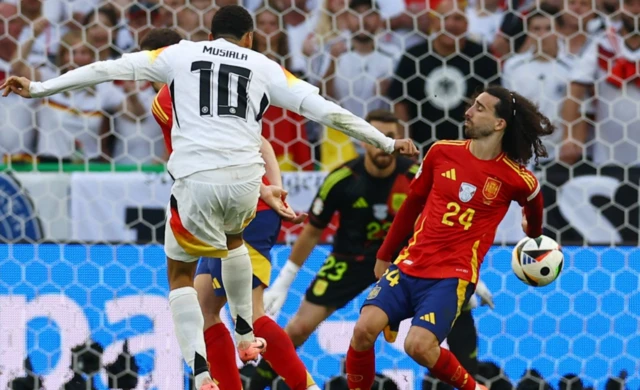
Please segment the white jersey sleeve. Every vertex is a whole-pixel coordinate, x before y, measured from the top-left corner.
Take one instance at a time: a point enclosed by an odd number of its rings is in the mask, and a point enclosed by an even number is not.
[[[32,97],[36,98],[53,95],[57,93],[85,88],[108,81],[123,80],[142,80],[167,83],[172,79],[172,71],[169,60],[172,51],[178,50],[177,45],[152,51],[144,51],[123,55],[120,59],[114,60],[100,61],[68,72],[63,75],[44,82],[31,82],[29,89]]]
[[[320,89],[304,81],[299,79],[285,69],[279,66],[274,61],[268,61],[271,68],[269,70],[271,81],[268,87],[269,96],[273,105],[301,114],[301,106],[304,99],[311,94],[318,94]]]
[[[318,94],[318,88],[297,78],[289,72],[273,63],[274,65],[271,81],[269,85],[269,94],[273,105],[295,112],[307,118],[340,131],[359,140],[375,146],[389,153],[394,151],[395,141],[383,134],[367,122],[341,107],[325,99]]]

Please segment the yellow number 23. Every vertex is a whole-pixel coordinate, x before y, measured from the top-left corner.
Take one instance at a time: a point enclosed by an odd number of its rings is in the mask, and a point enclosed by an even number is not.
[[[464,230],[468,230],[472,225],[472,221],[476,210],[469,208],[460,213],[461,207],[458,203],[454,202],[447,203],[447,210],[450,210],[444,214],[442,219],[442,223],[448,226],[454,226],[455,222],[454,221],[457,216],[459,224],[463,226]]]

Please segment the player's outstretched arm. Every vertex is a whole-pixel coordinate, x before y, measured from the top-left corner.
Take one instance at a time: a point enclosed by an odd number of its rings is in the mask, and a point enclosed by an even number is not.
[[[406,200],[402,204],[395,217],[383,243],[377,253],[376,276],[381,277],[380,271],[384,271],[382,262],[390,262],[395,254],[401,249],[400,247],[414,230],[414,226],[418,217],[423,211],[433,185],[433,176],[434,162],[437,157],[439,145],[436,142],[428,151],[415,177],[410,186],[410,190]]]
[[[379,131],[362,119],[336,104],[325,99],[319,95],[315,94],[310,94],[302,102],[300,115],[329,127],[334,128],[352,137],[375,146],[389,153],[395,153],[410,157],[418,156],[418,151],[412,140],[408,139],[403,139],[395,140],[385,136]]]
[[[536,238],[543,234],[543,229],[542,225],[543,221],[544,204],[542,192],[540,191],[535,196],[535,197],[526,203],[523,209],[523,217],[522,226],[524,231],[528,237]]]
[[[53,95],[62,92],[80,89],[109,81],[122,80],[146,80],[166,83],[168,79],[168,65],[164,58],[159,58],[160,51],[144,51],[124,55],[116,60],[101,61],[72,70],[58,77],[42,82],[36,82],[20,77],[10,77],[0,88],[4,90],[3,95],[7,97],[9,93],[15,93],[26,98],[39,98]]]
[[[307,224],[293,246],[291,253],[289,258],[279,273],[277,278],[265,292],[264,297],[264,305],[266,313],[271,316],[277,316],[286,300],[289,289],[298,272],[305,262],[319,241],[321,237],[323,230],[314,226],[311,224]]]
[[[395,217],[384,241],[377,253],[377,259],[380,261],[391,262],[393,255],[401,249],[400,247],[410,235],[413,231],[416,220],[423,210],[427,197],[412,191],[403,203]]]
[[[406,139],[400,140],[395,140],[385,136],[367,122],[339,106],[325,99],[318,94],[318,88],[306,82],[300,80],[271,60],[268,60],[263,64],[269,76],[270,84],[268,85],[271,104],[297,113],[309,119],[343,132],[348,135],[377,147],[389,153],[397,153],[412,157],[418,155],[418,150],[411,140]]]

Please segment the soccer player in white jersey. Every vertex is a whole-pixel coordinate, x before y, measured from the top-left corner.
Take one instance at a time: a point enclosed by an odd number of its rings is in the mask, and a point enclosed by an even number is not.
[[[254,358],[265,347],[264,340],[255,340],[252,329],[252,269],[249,255],[242,238],[242,231],[254,215],[265,164],[259,153],[261,142],[261,117],[270,104],[298,113],[310,119],[339,130],[388,152],[411,156],[417,155],[417,149],[411,140],[394,140],[385,136],[362,119],[319,96],[318,89],[296,78],[262,54],[250,50],[253,38],[253,21],[248,12],[240,6],[226,6],[217,12],[212,22],[211,41],[203,42],[184,41],[162,49],[126,54],[118,60],[102,61],[71,71],[60,77],[41,83],[18,77],[9,77],[1,87],[5,97],[13,92],[23,97],[43,97],[112,80],[144,80],[168,83],[173,101],[174,117],[172,135],[173,150],[168,163],[168,170],[175,180],[172,190],[165,240],[170,291],[169,300],[177,336],[183,356],[194,372],[196,388],[203,390],[217,389],[207,369],[202,315],[193,282],[197,261],[201,256],[222,258],[222,275],[232,316],[236,321],[236,339],[241,358],[246,361]]]

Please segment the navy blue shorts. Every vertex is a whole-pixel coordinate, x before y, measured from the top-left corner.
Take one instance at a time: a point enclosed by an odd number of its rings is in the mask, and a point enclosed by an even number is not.
[[[245,229],[243,232],[243,238],[248,249],[251,258],[253,271],[253,289],[263,285],[268,287],[271,275],[271,258],[270,251],[275,244],[280,230],[281,222],[280,216],[273,210],[265,210],[257,213],[255,217]],[[226,296],[221,275],[221,260],[218,258],[206,258],[204,257],[200,259],[197,269],[196,275],[203,274],[210,274],[212,277],[213,288],[216,296]]]
[[[475,290],[475,285],[467,281],[455,278],[443,279],[426,279],[410,276],[400,271],[396,265],[391,265],[389,269],[371,290],[362,307],[372,305],[378,307],[386,313],[389,319],[389,327],[384,331],[397,330],[401,321],[413,317],[412,325],[422,327],[432,332],[441,343],[450,331],[455,321]]]

